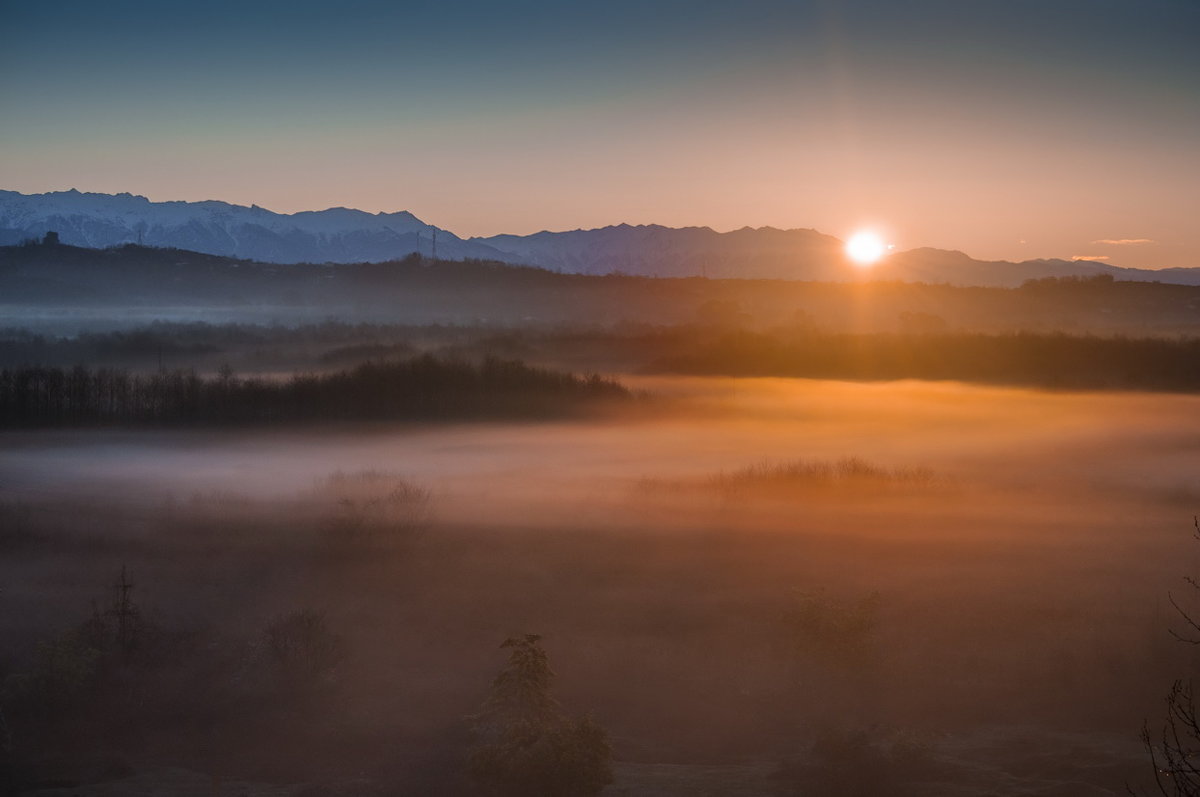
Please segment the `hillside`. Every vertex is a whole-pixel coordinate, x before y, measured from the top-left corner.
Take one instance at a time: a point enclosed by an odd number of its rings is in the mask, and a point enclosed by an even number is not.
[[[105,324],[179,320],[303,323],[334,317],[351,322],[509,326],[652,324],[767,327],[785,325],[847,331],[1028,330],[1172,335],[1200,333],[1200,287],[1151,282],[1116,281],[1105,275],[1088,278],[1042,278],[1012,289],[895,282],[834,282],[573,275],[488,261],[434,261],[416,256],[390,262],[335,265],[276,265],[178,250],[131,246],[100,250],[40,244],[0,248],[0,307],[7,324],[63,332],[96,327],[93,320],[106,319]]]
[[[133,243],[278,263],[384,261],[415,252],[431,255],[436,237],[438,255],[453,259],[498,257],[501,253],[479,243],[463,241],[452,233],[425,223],[407,211],[373,214],[345,207],[283,215],[257,206],[246,207],[218,201],[188,202],[156,202],[127,193],[112,195],[70,191],[30,195],[0,190],[0,244],[14,244],[55,230],[65,244],[101,248]]]
[[[54,232],[65,245],[99,248],[136,244],[280,264],[305,263],[345,264],[387,262],[413,254],[450,260],[478,259],[534,266],[563,273],[600,275],[618,273],[636,276],[851,281],[861,279],[863,273],[845,260],[842,240],[811,229],[744,228],[722,233],[703,227],[619,224],[596,229],[463,239],[406,211],[374,214],[342,207],[286,214],[222,202],[156,202],[129,194],[108,195],[68,191],[29,195],[0,190],[0,245],[15,245]],[[1200,284],[1200,269],[1130,269],[1099,262],[1037,259],[1018,262],[977,260],[962,252],[920,248],[895,253],[874,267],[872,279],[988,286],[1016,287],[1029,278],[1110,275],[1117,279]]]

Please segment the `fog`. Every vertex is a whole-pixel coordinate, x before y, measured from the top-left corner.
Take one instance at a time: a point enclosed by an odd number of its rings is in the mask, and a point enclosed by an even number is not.
[[[543,633],[565,704],[595,713],[615,741],[619,793],[652,794],[683,788],[676,767],[730,766],[747,794],[779,792],[769,776],[831,724],[919,734],[937,763],[941,793],[1111,794],[1147,773],[1137,735],[1143,719],[1157,720],[1164,688],[1188,666],[1194,651],[1171,641],[1168,590],[1187,598],[1183,576],[1200,574],[1200,547],[1189,539],[1199,496],[1200,396],[1053,392],[939,383],[629,377],[626,383],[655,397],[650,407],[573,422],[386,426],[303,432],[51,431],[6,433],[0,453],[0,506],[29,539],[8,543],[0,571],[15,666],[31,659],[34,641],[79,619],[123,564],[133,573],[148,616],[163,627],[202,629],[206,639],[252,638],[266,620],[293,607],[323,610],[349,650],[337,680],[336,713],[347,737],[332,747],[290,729],[264,748],[243,725],[229,725],[219,746],[227,776],[306,780],[320,772],[385,771],[414,793],[461,789],[462,719],[477,705],[500,660],[494,646],[513,633]],[[803,595],[820,593],[847,607],[876,591],[882,608],[866,665],[804,653],[787,618]],[[139,748],[142,756],[204,768],[175,729]],[[384,766],[396,738],[407,739],[400,775]],[[349,525],[376,535],[330,542]]]
[[[0,459],[0,488],[8,493],[124,487],[143,499],[219,490],[255,497],[289,496],[336,470],[384,469],[442,491],[522,498],[532,510],[591,495],[610,498],[642,479],[694,479],[760,462],[858,457],[883,465],[928,467],[944,480],[975,489],[1025,489],[1027,496],[1063,489],[1174,492],[1200,490],[1200,477],[1192,471],[1200,445],[1200,398],[1188,395],[1052,392],[911,381],[862,383],[810,380],[629,377],[624,382],[667,403],[655,413],[585,422],[384,427],[303,433],[62,431],[8,434]]]

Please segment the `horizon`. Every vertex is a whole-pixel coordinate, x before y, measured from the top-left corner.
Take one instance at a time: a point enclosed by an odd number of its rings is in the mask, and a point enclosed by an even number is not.
[[[1192,130],[1200,129],[1200,58],[1193,45],[1200,26],[1200,7],[1163,0],[1140,3],[951,3],[927,0],[898,9],[877,0],[791,4],[760,0],[748,6],[695,9],[683,3],[611,4],[599,10],[533,2],[502,10],[478,2],[438,8],[355,2],[335,11],[314,2],[160,9],[132,0],[99,6],[69,1],[11,9],[0,39],[1,182],[27,194],[69,184],[86,192],[131,192],[158,201],[199,195],[291,213],[326,205],[386,213],[397,206],[473,237],[647,223],[673,227],[817,229],[844,240],[863,225],[877,228],[901,250],[920,246],[963,251],[981,259],[1088,258],[1137,268],[1200,266],[1200,233],[1192,221],[1200,161]]]
[[[1200,0],[611,0],[607,4],[533,0],[214,0],[5,2],[0,31],[0,636],[0,795],[230,794],[647,797],[676,794],[797,795],[1200,794],[1200,657],[1200,598],[1200,559],[1200,46]]]
[[[125,195],[135,198],[144,199],[153,204],[181,203],[186,204],[203,204],[209,202],[218,202],[246,209],[257,208],[280,216],[293,216],[300,213],[318,213],[333,210],[348,210],[376,216],[406,213],[425,223],[456,235],[464,240],[493,237],[481,235],[462,235],[456,231],[429,221],[419,213],[414,212],[408,208],[389,210],[370,211],[360,208],[343,205],[332,205],[320,208],[311,207],[293,211],[282,211],[257,203],[245,204],[212,197],[203,199],[156,199],[142,194],[126,191],[112,193],[108,192],[86,191],[72,187],[64,189],[50,189],[44,192],[28,193],[0,188],[0,192],[9,191],[25,196],[42,196],[52,194],[77,194],[115,197]],[[748,229],[755,230],[805,231],[831,235],[813,227],[793,227],[785,228],[768,225],[748,225],[725,229],[718,229],[707,225],[689,224],[670,226],[653,222],[639,223],[616,221],[593,227],[580,227],[553,229],[539,229],[532,233],[522,233],[501,232],[493,235],[529,235],[541,233],[555,233],[585,231],[625,226],[632,227],[661,227],[669,229],[705,229],[721,234]]]
[[[112,197],[125,196],[145,200],[151,204],[183,204],[194,205],[216,202],[246,209],[256,208],[281,216],[293,216],[300,213],[320,213],[333,210],[346,210],[373,216],[408,214],[423,223],[451,233],[463,240],[486,240],[494,236],[465,235],[436,223],[406,208],[373,212],[343,205],[284,212],[255,203],[247,204],[235,203],[220,199],[156,199],[128,191],[113,193],[85,191],[72,187],[31,194],[0,187],[0,192],[10,192],[25,196],[43,196],[55,194],[74,194]],[[804,226],[783,228],[770,225],[746,225],[738,228],[720,229],[705,225],[694,224],[671,226],[653,222],[647,223],[613,222],[596,227],[578,227],[567,229],[543,229],[524,234],[500,233],[495,235],[519,237],[541,234],[558,234],[593,231],[624,227],[639,228],[654,227],[673,230],[706,230],[721,235],[747,230],[757,231],[768,230],[783,232],[809,232],[834,238],[845,244],[846,238],[816,228]],[[921,243],[902,249],[893,246],[885,257],[926,249],[962,255],[979,262],[1011,262],[1015,264],[1025,262],[1090,262],[1118,269],[1157,271],[1183,267],[1146,265],[1130,266],[1103,258],[1077,257],[1068,258],[1032,255],[1020,261],[979,257],[974,253],[958,249],[948,249]]]

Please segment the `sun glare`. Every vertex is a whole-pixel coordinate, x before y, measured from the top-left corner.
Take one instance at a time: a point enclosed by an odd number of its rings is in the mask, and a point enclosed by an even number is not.
[[[845,250],[848,257],[860,266],[868,266],[879,260],[887,252],[887,247],[883,240],[875,233],[870,231],[860,231],[851,236],[845,245]]]

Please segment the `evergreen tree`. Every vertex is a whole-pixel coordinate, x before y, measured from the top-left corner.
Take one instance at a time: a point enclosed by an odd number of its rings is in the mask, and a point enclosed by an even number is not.
[[[491,690],[480,713],[472,719],[481,741],[472,752],[469,764],[472,777],[487,791],[499,797],[593,797],[612,781],[612,750],[604,730],[589,717],[573,718],[566,716],[549,692],[554,675],[537,634],[506,639],[501,648],[510,648],[509,661],[493,681]]]

